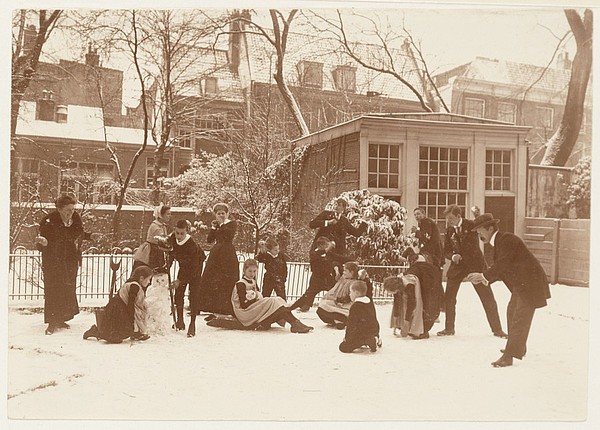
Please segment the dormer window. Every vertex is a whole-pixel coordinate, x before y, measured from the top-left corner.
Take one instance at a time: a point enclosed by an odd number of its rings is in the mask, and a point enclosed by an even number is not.
[[[316,88],[322,88],[323,84],[323,64],[321,63],[309,61],[300,61],[297,65],[298,72],[300,85],[305,87]]]
[[[345,66],[339,66],[333,70],[333,75],[334,83],[336,90],[346,92],[356,92],[356,68],[351,66],[343,65]]]
[[[66,105],[58,105],[56,108],[56,122],[61,123],[67,123],[68,115],[68,109]]]
[[[204,81],[204,94],[207,95],[214,95],[218,94],[218,81],[216,77],[206,77]]]

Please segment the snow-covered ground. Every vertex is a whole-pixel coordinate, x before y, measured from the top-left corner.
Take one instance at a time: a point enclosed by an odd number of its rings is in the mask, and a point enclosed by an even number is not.
[[[456,337],[436,337],[435,332],[443,328],[443,313],[440,324],[434,325],[431,339],[420,341],[395,337],[388,327],[391,305],[377,306],[384,346],[379,351],[342,354],[337,350],[344,333],[325,326],[317,317],[314,308],[308,313],[296,315],[316,330],[308,334],[291,334],[288,329],[275,328],[267,332],[233,331],[208,327],[199,318],[197,337],[189,339],[181,332],[152,337],[149,341],[111,345],[94,340],[82,341],[82,334],[94,321],[93,313],[83,312],[71,321],[71,329],[44,336],[43,314],[14,309],[9,310],[7,409],[9,418],[48,419],[223,420],[401,420],[516,421],[529,420],[552,421],[585,419],[587,414],[589,299],[589,289],[554,285],[549,306],[536,311],[525,359],[508,368],[494,369],[489,363],[498,358],[505,341],[491,335],[479,300],[470,284],[463,284],[458,296]],[[494,289],[504,326],[509,293],[503,284],[494,284]]]

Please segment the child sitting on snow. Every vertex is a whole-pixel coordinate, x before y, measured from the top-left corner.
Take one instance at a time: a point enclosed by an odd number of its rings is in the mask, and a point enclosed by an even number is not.
[[[317,310],[317,314],[322,321],[339,329],[344,329],[345,327],[351,304],[350,293],[350,285],[358,278],[358,264],[355,262],[346,262],[343,266],[343,272],[341,277],[330,291],[328,291],[320,301]]]
[[[367,287],[365,283],[361,281],[353,281],[350,286],[350,296],[352,303],[349,313],[345,337],[343,341],[339,346],[339,350],[345,353],[349,353],[363,346],[368,346],[372,352],[376,352],[377,348],[383,346],[379,337],[379,324],[377,320],[375,308],[371,299],[366,297]]]
[[[305,325],[292,315],[290,309],[286,307],[286,302],[280,297],[263,297],[258,290],[255,278],[258,270],[258,264],[256,260],[250,259],[244,261],[242,278],[237,282],[233,290],[231,299],[234,313],[236,317],[244,327],[259,326],[264,329],[270,328],[271,324],[276,322],[283,327],[287,321],[291,326],[290,331],[294,333],[307,333],[314,328]]]

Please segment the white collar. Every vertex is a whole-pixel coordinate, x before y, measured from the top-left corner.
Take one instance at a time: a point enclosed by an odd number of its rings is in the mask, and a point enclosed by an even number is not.
[[[491,246],[495,246],[495,240],[498,233],[498,231],[497,231],[491,236],[493,237],[491,237],[489,242]]]
[[[183,245],[189,240],[191,236],[188,234],[186,234],[186,235],[182,241],[180,241],[176,239],[176,241],[178,245]]]
[[[463,223],[463,218],[461,217],[458,223],[455,228],[456,228],[460,229]]]
[[[355,300],[355,302],[359,302],[367,304],[371,302],[371,301],[368,297],[364,296],[360,296],[362,297],[357,297]]]
[[[279,254],[275,255],[269,251],[266,252],[274,258],[277,258]]]
[[[426,261],[425,257],[421,254],[419,254],[418,253],[416,262],[426,262]]]

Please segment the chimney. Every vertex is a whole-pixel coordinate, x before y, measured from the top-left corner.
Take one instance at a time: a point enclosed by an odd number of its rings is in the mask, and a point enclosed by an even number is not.
[[[99,65],[99,56],[97,53],[97,49],[92,49],[92,45],[90,42],[88,46],[88,51],[86,54],[85,64],[92,67],[98,67]]]
[[[238,18],[242,18],[249,21],[251,17],[249,10],[234,10],[232,16],[232,20],[230,24],[229,51],[228,53],[230,69],[232,73],[238,73],[238,68],[240,64],[240,45],[243,38],[242,32],[244,31],[246,23]]]
[[[34,47],[37,36],[37,31],[35,25],[30,24],[24,29],[23,38],[23,46],[22,55],[28,55]]]
[[[570,70],[572,67],[572,60],[569,59],[569,54],[567,51],[563,51],[558,54],[557,61],[557,68],[559,69]]]

